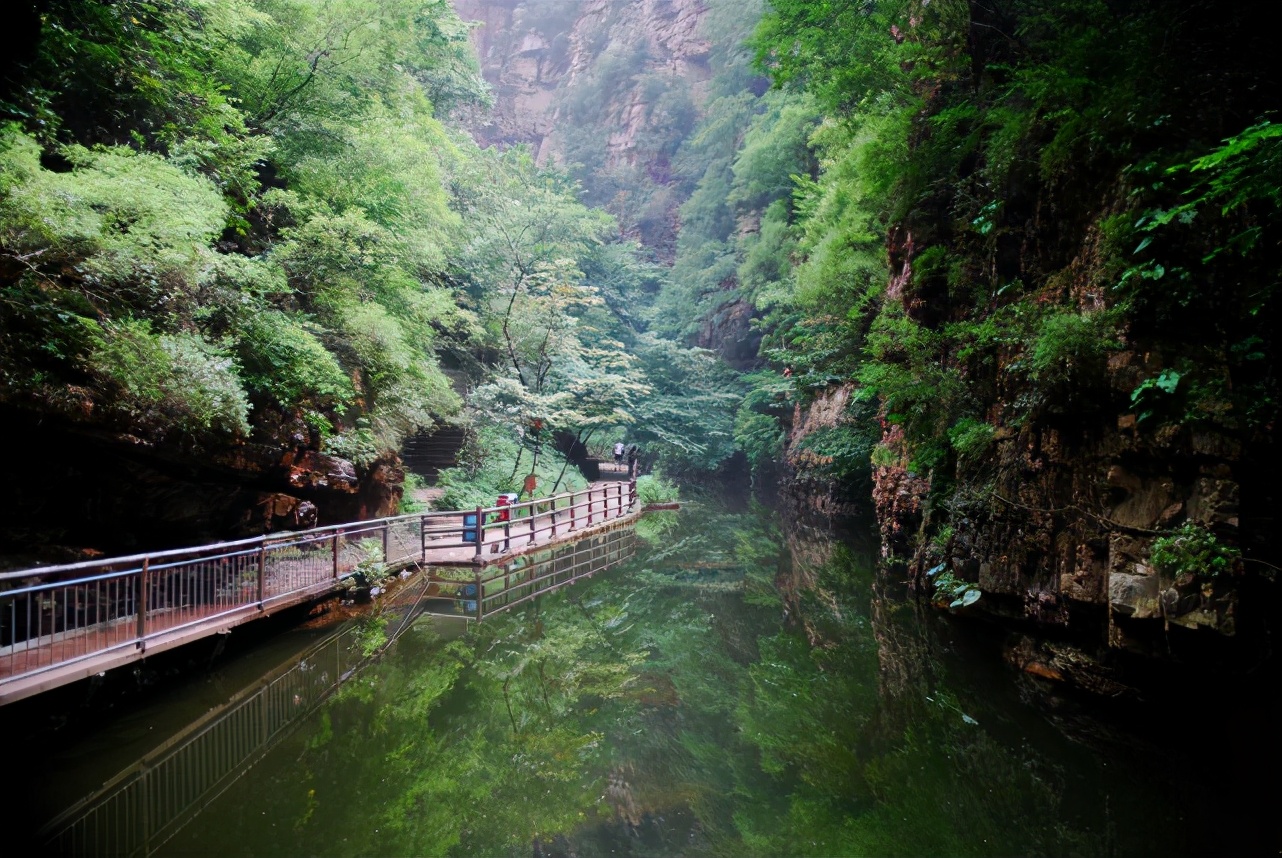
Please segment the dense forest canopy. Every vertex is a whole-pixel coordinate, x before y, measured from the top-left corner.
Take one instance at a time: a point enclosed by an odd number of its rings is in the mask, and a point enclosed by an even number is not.
[[[551,446],[629,436],[671,475],[748,469],[839,486],[850,498],[867,498],[870,474],[893,462],[928,481],[934,526],[942,533],[1014,478],[1002,445],[1052,427],[1084,445],[1127,418],[1147,455],[1178,433],[1227,439],[1253,474],[1241,489],[1268,506],[1269,443],[1276,418],[1277,82],[1261,26],[1265,5],[931,0],[710,2],[699,11],[705,78],[695,84],[671,72],[646,34],[609,28],[624,4],[607,6],[586,31],[562,3],[517,3],[519,26],[545,37],[544,60],[565,65],[574,51],[597,51],[556,95],[552,156],[475,144],[462,125],[493,103],[469,41],[469,26],[445,0],[120,0],[97,3],[47,0],[19,4],[16,46],[5,62],[0,179],[0,408],[183,457],[225,449],[315,449],[370,469],[392,459],[405,436],[450,420],[472,428],[454,498],[488,495],[522,471],[548,468]],[[841,388],[852,394],[836,422],[788,442],[796,414]],[[625,91],[642,128],[620,154],[610,134]]]
[[[1082,603],[1151,618],[1193,612],[1189,628],[1207,624],[1233,635],[1233,588],[1267,579],[1278,560],[1270,524],[1278,512],[1278,467],[1272,440],[1279,404],[1276,337],[1279,175],[1278,74],[1263,31],[1266,4],[919,0],[707,3],[701,24],[709,43],[693,85],[664,73],[681,59],[651,33],[600,30],[626,3],[596,8],[583,24],[547,23],[552,54],[601,41],[599,66],[573,53],[574,73],[553,104],[565,123],[544,146],[656,261],[671,266],[640,317],[656,335],[715,348],[736,368],[742,386],[733,423],[733,446],[763,483],[778,478],[811,505],[817,492],[848,510],[875,512],[889,553],[911,558],[915,578],[945,568],[964,599],[982,592],[1013,597],[1015,612],[1060,623]],[[550,4],[527,3],[523,27]],[[617,151],[621,122],[633,148]]]
[[[643,312],[663,275],[623,237],[613,217],[585,206],[567,174],[537,165],[523,149],[480,149],[453,118],[489,102],[464,25],[446,0],[285,0],[126,0],[98,3],[53,0],[24,6],[25,44],[5,65],[0,142],[0,404],[7,412],[93,432],[180,457],[240,448],[321,450],[367,469],[394,456],[406,435],[457,420],[535,455],[559,435],[585,440],[634,425],[652,457],[675,469],[714,470],[729,456],[734,379],[709,354],[649,335]]]
[[[1043,418],[1084,420],[1134,403],[1142,423],[1194,420],[1249,436],[1272,427],[1277,403],[1273,336],[1279,128],[1273,124],[1277,89],[1254,7],[1127,3],[919,2],[821,3],[772,1],[752,40],[759,69],[771,76],[777,90],[751,103],[720,176],[708,173],[683,207],[675,275],[658,308],[725,302],[725,283],[752,303],[766,337],[761,354],[777,372],[757,382],[764,395],[788,367],[803,394],[854,377],[861,399],[905,429],[917,470],[941,472],[978,460],[999,427]],[[767,460],[777,450],[763,432],[775,400],[750,394],[739,420],[741,446]],[[881,431],[866,420],[851,422],[849,440],[817,438],[837,459],[866,457]],[[1125,391],[1110,393],[1109,358],[1131,350],[1148,353],[1152,368]],[[706,140],[732,116],[732,107],[713,102],[699,139]],[[682,315],[673,312],[666,328],[676,333]]]

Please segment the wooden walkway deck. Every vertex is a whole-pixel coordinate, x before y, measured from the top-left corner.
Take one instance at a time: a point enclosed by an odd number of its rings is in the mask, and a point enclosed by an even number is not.
[[[453,575],[453,581],[481,582],[483,569],[553,544],[613,528],[638,514],[634,482],[604,482],[583,491],[511,505],[403,516],[206,546],[0,574],[0,705],[87,677],[214,634],[227,633],[237,625],[337,591],[373,564],[396,568],[414,566],[467,568],[472,574]],[[477,619],[483,614],[491,589],[480,583]]]

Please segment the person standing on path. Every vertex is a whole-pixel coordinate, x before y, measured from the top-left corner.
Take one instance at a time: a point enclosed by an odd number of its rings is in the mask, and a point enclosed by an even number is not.
[[[634,479],[637,475],[638,448],[636,444],[632,444],[628,449],[627,459],[628,469],[628,479]]]
[[[614,461],[616,465],[622,464],[625,447],[624,443],[620,441],[614,445],[613,451]]]

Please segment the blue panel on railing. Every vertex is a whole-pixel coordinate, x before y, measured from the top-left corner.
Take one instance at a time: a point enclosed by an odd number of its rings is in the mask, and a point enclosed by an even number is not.
[[[463,517],[464,528],[462,536],[462,541],[474,543],[477,541],[477,517],[475,513],[466,513]]]

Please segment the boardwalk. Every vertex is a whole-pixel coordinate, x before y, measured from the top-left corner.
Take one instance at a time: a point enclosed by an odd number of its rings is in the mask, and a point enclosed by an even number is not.
[[[417,565],[458,571],[441,579],[478,587],[477,619],[493,597],[480,571],[556,542],[614,528],[637,513],[635,483],[607,482],[582,491],[508,506],[410,515],[205,546],[0,574],[0,705],[89,676],[198,639],[339,590],[375,566],[399,568]]]

